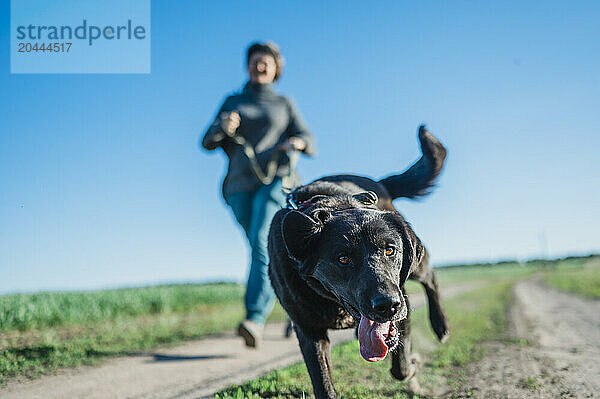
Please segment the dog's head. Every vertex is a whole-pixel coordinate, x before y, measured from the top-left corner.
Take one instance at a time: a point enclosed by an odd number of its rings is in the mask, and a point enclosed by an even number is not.
[[[374,205],[378,198],[372,191],[349,196],[321,197],[305,211],[290,211],[283,220],[282,231],[285,244],[290,256],[297,261],[300,273],[315,289],[322,290],[324,294],[335,297],[342,306],[359,321],[358,335],[363,357],[370,361],[382,360],[398,343],[398,334],[393,323],[407,317],[408,311],[401,289],[411,271],[422,259],[424,248],[406,221],[398,213],[378,210]]]

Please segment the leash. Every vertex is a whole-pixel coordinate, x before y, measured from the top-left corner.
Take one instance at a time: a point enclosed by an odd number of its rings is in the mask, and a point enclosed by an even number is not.
[[[259,182],[265,185],[271,184],[275,178],[278,166],[278,159],[280,154],[280,150],[275,150],[267,164],[267,173],[263,171],[257,161],[255,152],[251,145],[241,135],[234,135],[229,137],[236,143],[241,146],[250,163],[252,169]],[[298,160],[300,151],[294,150],[289,154],[289,171],[287,176],[282,177],[282,190],[287,196],[287,205],[295,207],[292,209],[299,209],[293,199],[293,192],[294,186],[293,171]],[[287,338],[291,336],[294,325],[292,320],[289,318],[283,335]]]
[[[255,175],[261,184],[266,185],[271,184],[276,176],[278,166],[278,159],[280,155],[280,150],[275,150],[267,163],[266,172],[264,172],[257,161],[256,154],[253,147],[249,144],[245,138],[239,135],[234,135],[229,137],[237,144],[241,146],[250,163],[250,165]],[[289,156],[289,171],[287,176],[282,177],[284,192],[287,190],[291,191],[293,188],[293,171],[299,156],[299,152],[295,149]]]

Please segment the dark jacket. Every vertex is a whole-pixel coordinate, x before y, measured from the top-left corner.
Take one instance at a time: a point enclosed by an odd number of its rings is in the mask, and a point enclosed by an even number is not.
[[[241,121],[235,135],[241,135],[255,151],[257,160],[262,169],[266,171],[266,165],[279,145],[286,141],[290,137],[298,137],[304,140],[306,147],[303,152],[307,155],[314,155],[315,151],[313,138],[305,126],[291,101],[286,97],[275,93],[272,88],[272,84],[257,84],[248,82],[241,93],[228,97],[218,112],[213,124],[207,130],[202,140],[202,146],[209,151],[221,146],[230,160],[227,174],[223,183],[223,195],[239,192],[248,192],[256,190],[261,184],[251,167],[248,158],[240,145],[235,143],[223,132],[219,115],[223,112],[237,111],[240,115]],[[289,157],[284,153],[280,154],[276,176],[287,176],[290,172]],[[295,171],[292,171],[292,177],[298,180]]]

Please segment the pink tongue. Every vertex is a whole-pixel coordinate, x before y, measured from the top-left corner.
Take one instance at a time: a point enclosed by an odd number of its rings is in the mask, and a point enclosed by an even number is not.
[[[360,353],[365,360],[372,362],[383,360],[386,356],[388,351],[388,347],[384,341],[386,336],[389,332],[389,326],[390,322],[380,323],[375,322],[361,315],[358,330],[358,338],[360,346]]]

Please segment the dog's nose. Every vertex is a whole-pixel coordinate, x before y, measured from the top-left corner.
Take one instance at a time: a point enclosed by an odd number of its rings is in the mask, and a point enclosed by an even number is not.
[[[399,299],[387,296],[379,295],[372,300],[372,306],[375,313],[379,316],[386,319],[392,319],[397,312],[399,311],[401,304]]]

